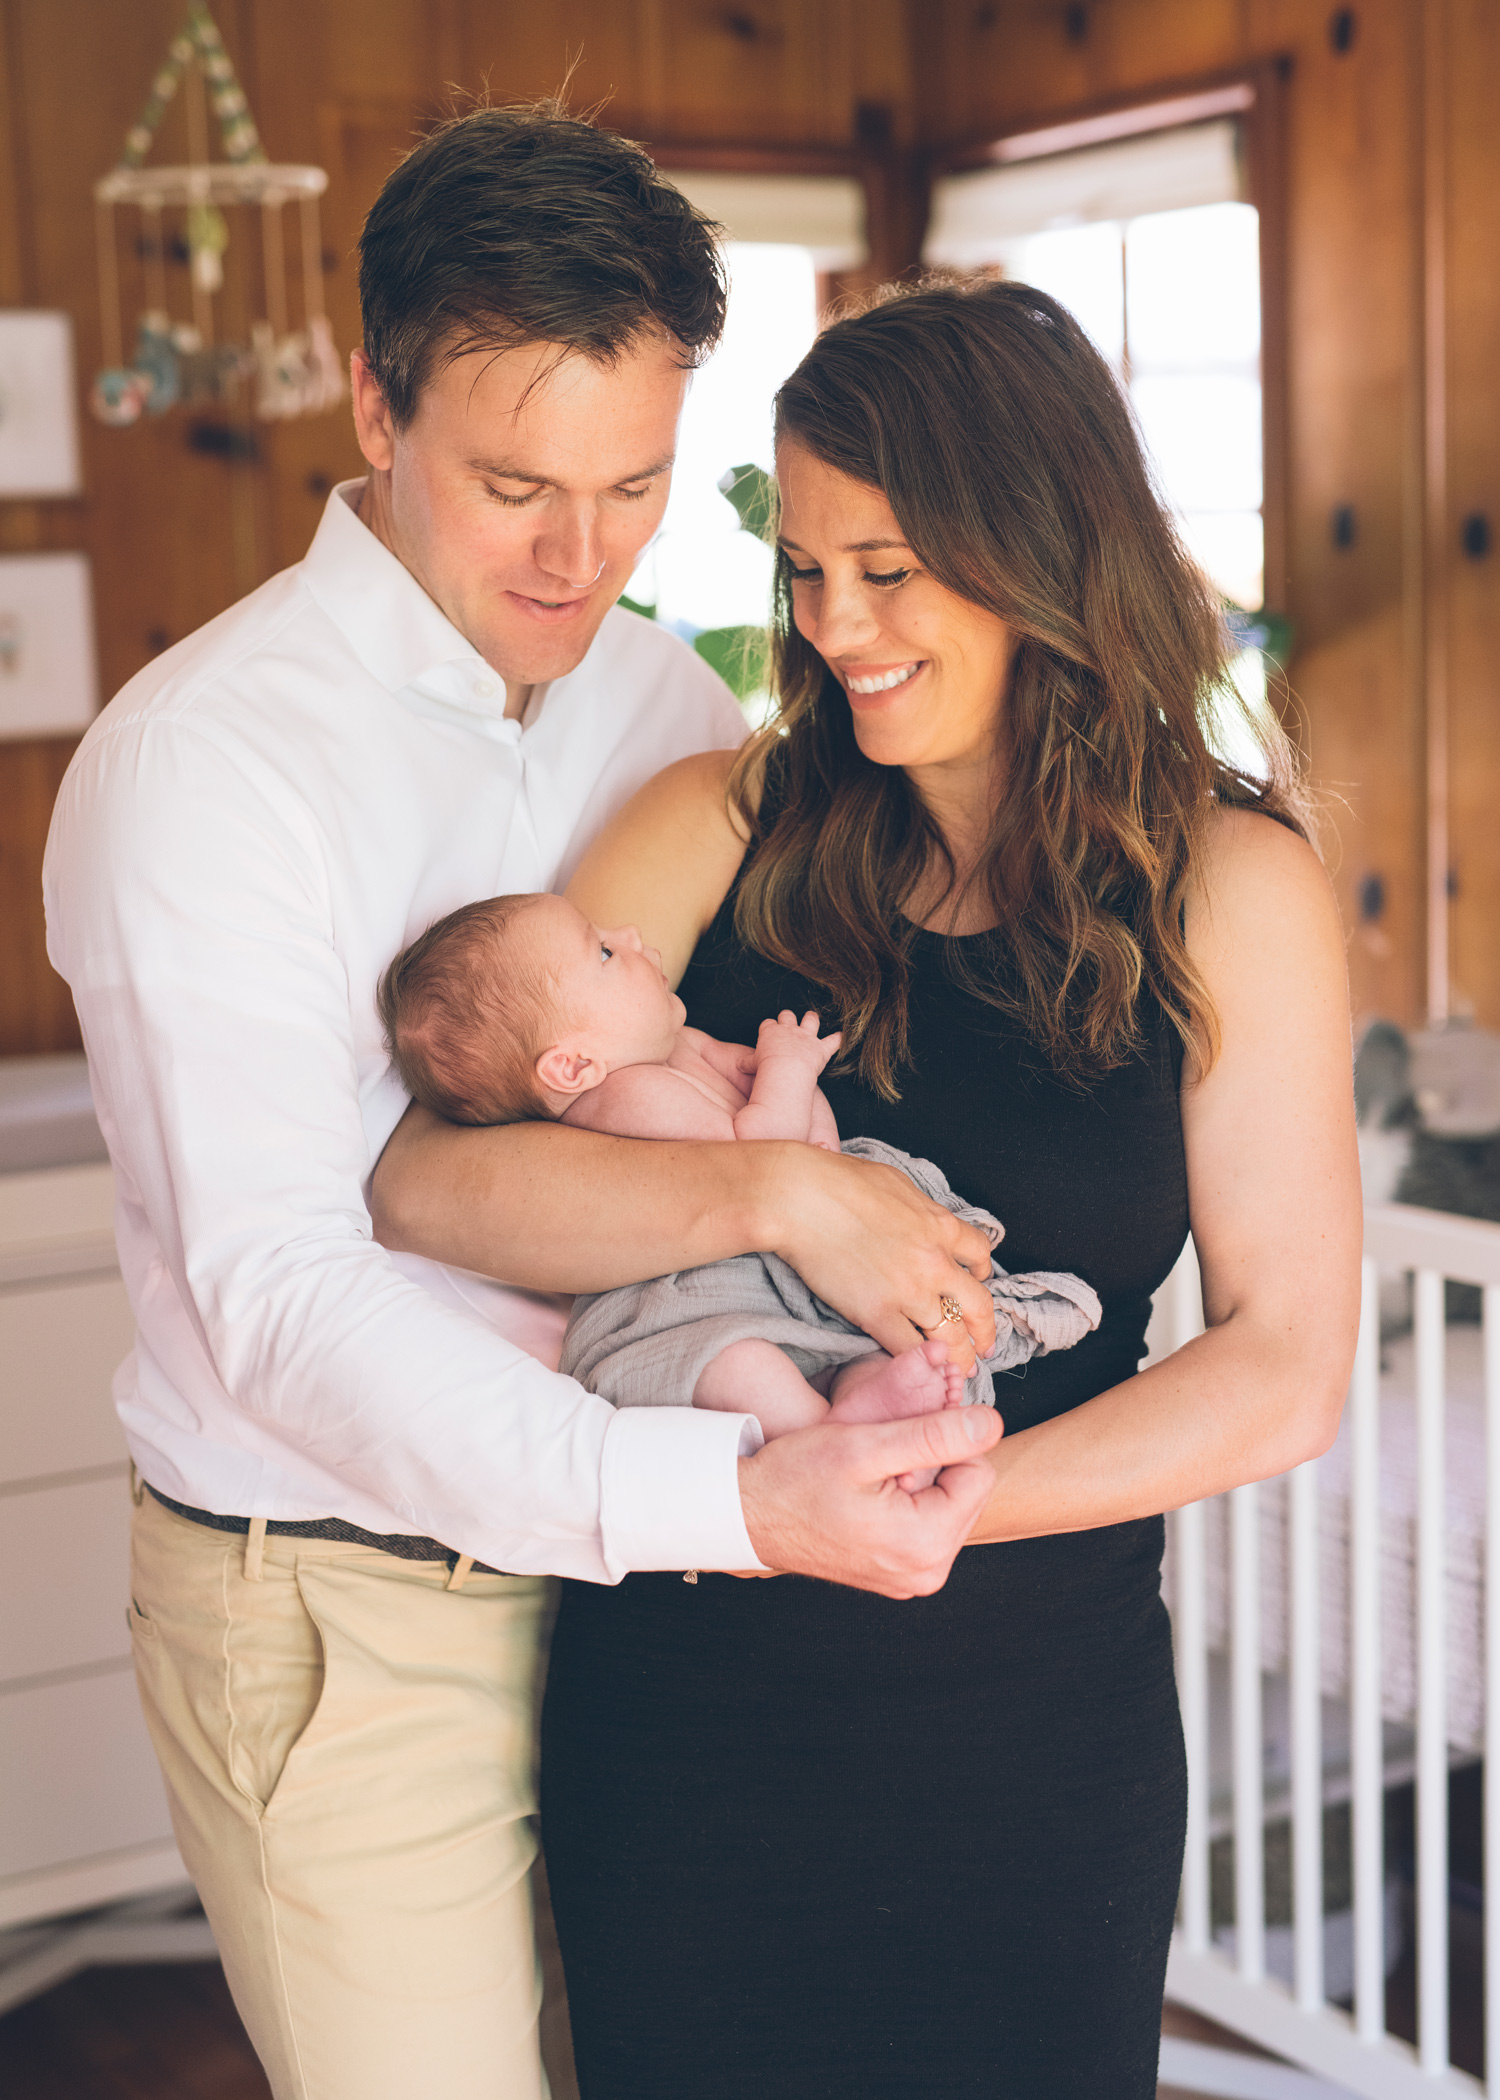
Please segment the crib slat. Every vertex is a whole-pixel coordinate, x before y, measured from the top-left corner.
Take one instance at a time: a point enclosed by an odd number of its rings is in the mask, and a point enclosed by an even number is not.
[[[1415,1330],[1418,1482],[1417,1913],[1418,1949],[1418,2048],[1422,2069],[1431,2075],[1448,2067],[1448,1783],[1446,1694],[1445,1387],[1444,1281],[1438,1271],[1418,1270],[1415,1283]]]
[[[1361,2040],[1374,2043],[1384,2035],[1384,1885],[1383,1762],[1380,1663],[1379,1518],[1379,1272],[1374,1260],[1363,1261],[1360,1330],[1350,1396],[1351,1434],[1350,1532],[1351,1706],[1351,1754],[1356,2030]]]
[[[1293,1844],[1294,1985],[1298,2004],[1317,2012],[1323,2004],[1322,1803],[1321,1764],[1321,1686],[1317,1461],[1310,1459],[1289,1476],[1292,1836]]]
[[[1182,1507],[1175,1515],[1176,1593],[1173,1631],[1186,1755],[1188,1790],[1187,1827],[1182,1890],[1183,1938],[1190,1953],[1205,1953],[1210,1941],[1209,1817],[1210,1768],[1209,1763],[1205,1529],[1202,1503]]]
[[[1500,2024],[1500,1287],[1488,1286],[1484,1292],[1483,1331],[1486,1426],[1485,1661],[1484,1783],[1483,1832],[1485,2037],[1490,2090],[1500,2090],[1494,2069]]]
[[[1231,1616],[1231,1708],[1235,1909],[1237,1969],[1244,1982],[1260,1982],[1264,1975],[1263,1747],[1260,1644],[1259,1489],[1254,1482],[1231,1492],[1232,1611]]]

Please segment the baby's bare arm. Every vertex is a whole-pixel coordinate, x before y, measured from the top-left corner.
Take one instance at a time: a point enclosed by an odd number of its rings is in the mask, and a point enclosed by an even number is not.
[[[644,1064],[624,1067],[610,1074],[599,1086],[580,1096],[560,1118],[568,1125],[622,1137],[662,1140],[733,1141],[738,1132],[728,1108],[719,1106],[683,1077],[664,1065]]]
[[[812,1108],[809,1139],[812,1144],[836,1152],[841,1149],[838,1127],[832,1108],[825,1095],[820,1088],[815,1091]]]
[[[789,1010],[761,1024],[756,1049],[756,1069],[749,1103],[732,1118],[737,1138],[809,1142],[812,1136],[813,1112],[821,1072],[840,1044],[839,1034],[820,1039],[818,1015],[810,1012],[799,1022]]]

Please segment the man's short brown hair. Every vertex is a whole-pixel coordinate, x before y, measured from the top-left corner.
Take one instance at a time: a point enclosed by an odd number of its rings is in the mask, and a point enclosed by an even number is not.
[[[726,286],[716,227],[659,173],[643,147],[568,113],[558,99],[532,105],[479,108],[439,126],[389,176],[366,220],[360,241],[359,284],[365,355],[398,429],[409,424],[435,360],[534,342],[559,344],[607,364],[654,327],[676,340],[694,366],[714,348],[725,326]]]
[[[541,900],[533,894],[498,896],[461,907],[434,924],[395,958],[381,980],[376,1000],[392,1060],[411,1097],[450,1122],[479,1126],[556,1118],[535,1074],[536,1058],[556,1039],[555,983],[524,928],[525,917]]]

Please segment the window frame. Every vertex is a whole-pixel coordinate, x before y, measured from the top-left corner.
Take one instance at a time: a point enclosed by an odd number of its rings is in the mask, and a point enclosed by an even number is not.
[[[659,138],[647,142],[653,160],[669,177],[675,170],[754,175],[835,175],[855,178],[864,191],[868,256],[864,265],[848,272],[817,272],[817,303],[820,326],[838,300],[849,292],[884,282],[910,267],[913,257],[911,234],[916,222],[911,154],[896,143],[888,123],[869,120],[882,112],[866,112],[858,142],[850,146],[752,144],[698,141],[681,137]]]
[[[1248,198],[1259,214],[1264,564],[1264,609],[1285,616],[1289,585],[1287,310],[1287,233],[1284,100],[1292,63],[1286,57],[1272,57],[1243,66],[1140,88],[1087,103],[1020,117],[995,130],[926,151],[919,164],[921,230],[925,240],[934,183],[944,177],[985,167],[1038,159],[1233,114],[1243,124]]]

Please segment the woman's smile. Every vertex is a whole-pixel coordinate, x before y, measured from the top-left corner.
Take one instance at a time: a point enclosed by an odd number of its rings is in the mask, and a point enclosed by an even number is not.
[[[888,668],[879,666],[839,666],[852,699],[870,698],[901,687],[911,682],[925,666],[923,659]]]

